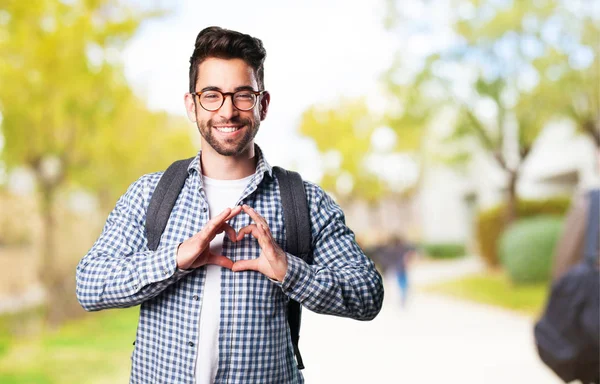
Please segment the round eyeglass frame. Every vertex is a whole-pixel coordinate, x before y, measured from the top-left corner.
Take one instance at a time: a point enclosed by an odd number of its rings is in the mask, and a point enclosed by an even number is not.
[[[235,108],[241,111],[249,111],[253,109],[256,105],[260,96],[266,92],[266,90],[257,91],[249,90],[242,90],[234,92],[222,92],[218,90],[205,90],[207,91],[194,92],[190,93],[193,95],[198,96],[201,107],[207,111],[214,112],[220,109],[223,105],[227,96],[231,96],[232,104]],[[222,95],[222,99],[221,103],[217,108],[211,109],[206,108],[202,103],[201,98],[201,94],[209,92],[217,92]],[[253,94],[256,96],[252,107],[246,109],[240,108],[235,104],[235,100],[234,95],[239,92],[244,92]]]

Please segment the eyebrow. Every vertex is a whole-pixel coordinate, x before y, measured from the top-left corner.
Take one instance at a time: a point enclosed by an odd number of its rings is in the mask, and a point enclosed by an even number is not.
[[[212,86],[208,86],[203,88],[198,92],[217,91],[221,91],[222,93],[222,89],[220,87]],[[234,89],[234,92],[245,90],[254,91],[254,89],[253,87],[248,85],[243,85],[245,86],[239,86]]]

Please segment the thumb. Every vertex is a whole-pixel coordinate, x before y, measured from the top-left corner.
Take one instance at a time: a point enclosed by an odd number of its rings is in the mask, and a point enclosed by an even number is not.
[[[254,259],[250,260],[244,260],[236,261],[233,265],[231,269],[235,272],[247,270],[251,270],[258,271],[258,259]]]
[[[208,258],[206,262],[206,264],[211,264],[218,265],[225,268],[231,269],[234,265],[233,261],[226,257],[221,255],[216,255],[211,253]]]

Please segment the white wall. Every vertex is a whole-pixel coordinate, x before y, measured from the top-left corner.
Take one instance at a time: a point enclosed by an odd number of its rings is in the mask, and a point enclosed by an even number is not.
[[[469,211],[465,198],[468,188],[467,181],[448,167],[440,166],[433,166],[426,170],[423,182],[423,187],[418,197],[417,204],[420,219],[422,240],[426,242],[462,242],[471,234]]]
[[[595,182],[598,174],[598,159],[595,147],[592,141],[588,136],[576,133],[575,127],[568,123],[549,125],[538,139],[527,162],[523,165],[522,178],[518,191],[523,197],[534,198],[542,198],[558,194],[572,194],[575,186],[570,186],[553,185],[541,182],[544,177],[549,177],[560,173],[575,172],[579,175],[579,188],[584,188]]]

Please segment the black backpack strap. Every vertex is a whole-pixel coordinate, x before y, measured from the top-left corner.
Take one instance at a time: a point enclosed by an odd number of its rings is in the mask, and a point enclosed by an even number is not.
[[[594,267],[597,265],[600,246],[600,241],[599,237],[600,229],[600,190],[596,189],[589,192],[589,204],[587,226],[585,238],[584,255],[584,259],[586,263]]]
[[[274,174],[278,180],[283,209],[286,235],[287,252],[301,258],[308,263],[312,263],[311,254],[311,241],[310,220],[306,194],[301,176],[297,173],[292,171],[288,171],[279,167],[273,167]],[[299,341],[299,334],[301,322],[301,305],[296,301],[290,299],[288,306],[288,320],[290,332],[298,367],[300,369],[304,369],[304,366],[298,345]]]
[[[158,247],[160,239],[169,219],[171,212],[188,176],[188,168],[194,157],[177,161],[170,165],[163,174],[154,191],[149,204],[146,216],[146,227],[148,246],[149,250],[155,251]]]
[[[311,235],[309,211],[307,201],[303,180],[297,172],[289,171],[279,167],[275,166],[273,170],[279,182],[280,194],[282,201],[286,233],[286,242],[288,252],[310,263],[309,257],[311,250]]]

